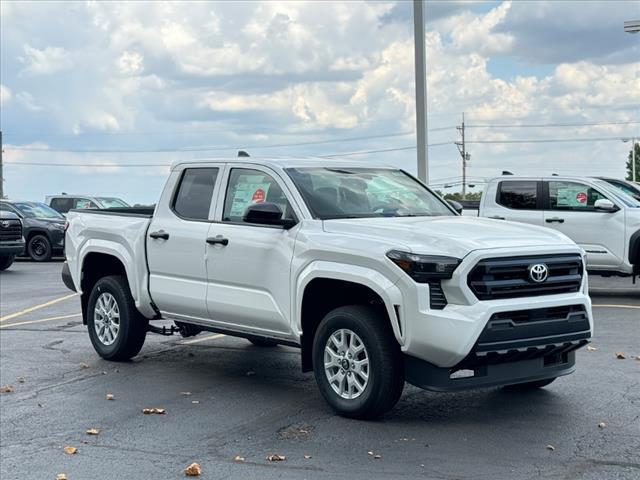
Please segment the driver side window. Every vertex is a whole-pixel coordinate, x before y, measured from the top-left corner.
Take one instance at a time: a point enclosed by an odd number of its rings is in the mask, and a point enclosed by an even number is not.
[[[282,219],[296,219],[290,203],[281,187],[272,176],[259,170],[239,168],[233,168],[230,173],[225,199],[222,221],[227,222],[242,223],[247,207],[253,204],[267,202],[275,204],[283,211]]]

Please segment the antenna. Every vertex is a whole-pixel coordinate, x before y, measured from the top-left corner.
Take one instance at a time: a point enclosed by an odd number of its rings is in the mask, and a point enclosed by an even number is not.
[[[239,151],[238,152],[237,157],[250,157],[250,156],[246,151],[242,150],[241,150]]]

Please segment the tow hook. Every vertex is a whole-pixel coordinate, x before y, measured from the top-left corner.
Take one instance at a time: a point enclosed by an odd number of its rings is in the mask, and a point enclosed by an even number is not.
[[[180,329],[174,325],[171,325],[169,329],[165,326],[162,326],[162,328],[150,325],[148,325],[148,331],[154,333],[166,336],[171,336],[180,331]]]

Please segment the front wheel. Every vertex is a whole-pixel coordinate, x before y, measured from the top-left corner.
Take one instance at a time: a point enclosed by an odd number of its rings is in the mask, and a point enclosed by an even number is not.
[[[14,261],[15,257],[14,255],[10,255],[12,256],[0,257],[0,271],[1,271],[5,270],[11,266]]]
[[[46,235],[39,234],[33,236],[29,241],[27,245],[27,253],[29,257],[33,260],[38,262],[42,262],[50,260],[52,256],[52,247],[50,241]]]
[[[396,341],[387,316],[379,309],[370,306],[355,305],[336,308],[327,314],[320,324],[314,338],[313,349],[313,362],[315,378],[321,393],[330,406],[339,414],[352,418],[369,419],[377,417],[389,410],[395,405],[401,396],[404,385],[404,373],[402,357],[399,346]]]
[[[532,390],[545,387],[555,381],[557,377],[541,380],[511,385],[505,386],[504,389],[510,391],[523,391]]]
[[[139,313],[132,298],[126,277],[122,276],[108,276],[100,279],[94,286],[89,298],[87,310],[87,322],[90,339],[97,353],[104,359],[116,361],[130,359],[139,353],[144,343],[148,326],[148,320]]]

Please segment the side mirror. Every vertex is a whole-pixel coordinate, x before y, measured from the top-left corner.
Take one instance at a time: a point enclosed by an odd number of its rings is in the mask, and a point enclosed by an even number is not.
[[[459,202],[452,200],[447,200],[448,204],[459,214],[462,215],[463,207]]]
[[[605,199],[597,199],[594,204],[594,208],[599,211],[608,212],[614,212],[619,210],[619,209],[611,200]]]
[[[277,204],[268,202],[262,202],[249,205],[244,213],[243,220],[245,223],[249,223],[263,225],[280,226],[288,229],[293,227],[296,223],[293,219],[282,219],[283,213],[281,209]]]

